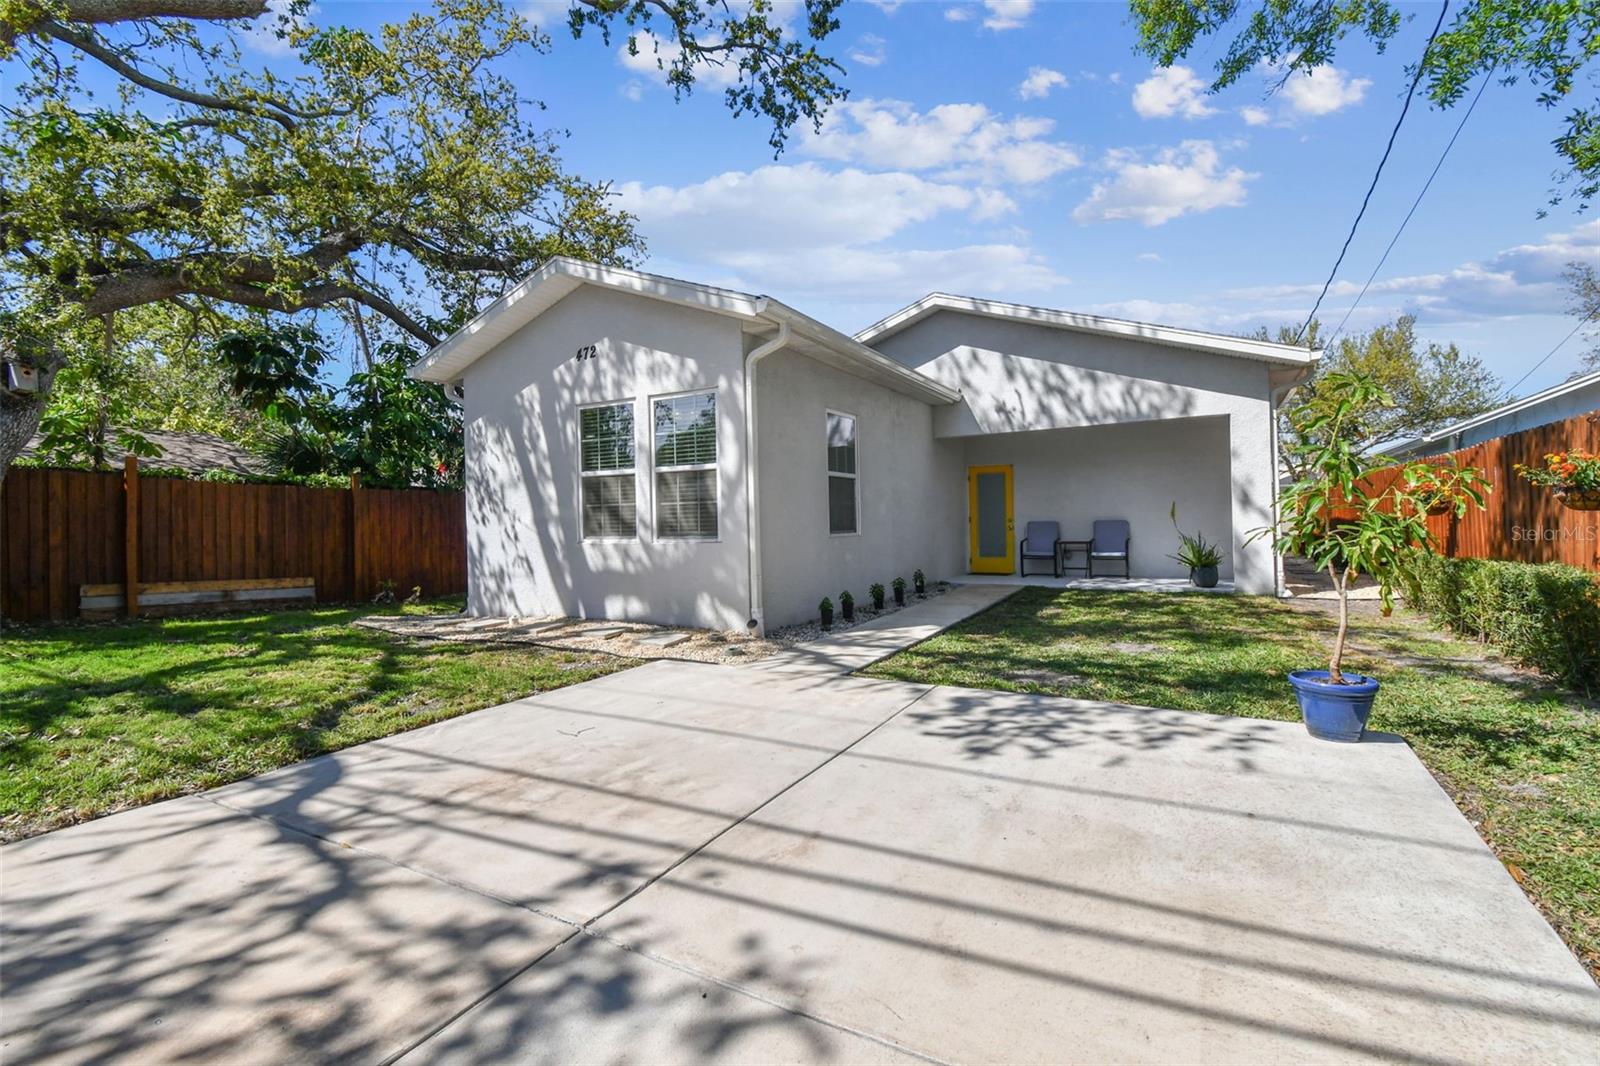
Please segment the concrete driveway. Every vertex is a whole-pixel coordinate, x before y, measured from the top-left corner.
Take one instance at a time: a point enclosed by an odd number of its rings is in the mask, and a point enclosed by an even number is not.
[[[346,1059],[365,1062],[1042,1061],[1594,1061],[1600,1044],[1600,992],[1405,745],[1387,737],[1355,747],[1315,743],[1296,725],[792,672],[660,662],[297,765],[209,793],[155,805],[2,848],[0,1056],[7,1062]]]

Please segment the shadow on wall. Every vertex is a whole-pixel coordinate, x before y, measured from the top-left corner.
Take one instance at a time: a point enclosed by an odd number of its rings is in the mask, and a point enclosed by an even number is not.
[[[516,397],[513,418],[499,423],[476,417],[468,423],[469,612],[492,615],[565,614],[580,617],[693,624],[716,628],[742,628],[748,607],[744,493],[725,472],[743,468],[742,403],[738,382],[720,374],[714,381],[686,380],[684,360],[637,342],[610,337],[605,344],[627,364],[627,374],[643,383],[611,396],[578,396],[559,378],[528,386]],[[718,409],[719,541],[659,540],[653,536],[654,480],[650,396],[691,390],[716,388]],[[581,536],[577,438],[579,408],[584,401],[635,400],[637,538],[625,541],[584,541]]]

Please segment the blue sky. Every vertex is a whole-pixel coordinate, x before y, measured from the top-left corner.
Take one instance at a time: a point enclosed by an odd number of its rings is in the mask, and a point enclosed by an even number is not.
[[[588,178],[611,180],[649,245],[648,269],[773,295],[850,332],[934,289],[1230,332],[1303,319],[1340,247],[1403,99],[1406,63],[1417,56],[1437,8],[1420,5],[1385,55],[1352,40],[1335,65],[1269,96],[1269,71],[1214,97],[1202,91],[1221,43],[1207,45],[1183,67],[1158,72],[1133,52],[1134,33],[1123,3],[847,2],[829,47],[846,67],[850,98],[817,134],[806,131],[775,161],[760,118],[734,119],[723,105],[717,72],[676,104],[649,53],[629,58],[619,38],[571,40],[561,0],[535,0],[523,9],[554,34],[550,54],[521,56],[510,72],[524,91],[546,105],[542,120],[570,132],[561,149],[569,167]],[[1429,193],[1347,328],[1360,329],[1411,310],[1428,340],[1453,341],[1485,359],[1509,387],[1572,329],[1560,269],[1571,260],[1600,261],[1600,220],[1563,205],[1536,217],[1553,184],[1561,113],[1537,107],[1532,87],[1490,85]],[[1414,105],[1368,213],[1320,315],[1331,326],[1340,322],[1464,113]],[[1517,388],[1524,394],[1565,379],[1587,345],[1580,334]],[[394,6],[323,1],[313,20],[371,24],[396,14]],[[281,63],[269,39],[246,59]]]

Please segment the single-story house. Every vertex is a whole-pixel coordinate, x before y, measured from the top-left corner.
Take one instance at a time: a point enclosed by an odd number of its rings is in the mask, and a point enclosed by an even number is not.
[[[413,376],[444,385],[464,408],[470,613],[499,616],[569,615],[730,629],[773,627],[814,619],[820,599],[923,570],[929,580],[1018,571],[1018,542],[1028,521],[1056,521],[1065,540],[1087,540],[1096,518],[1130,522],[1128,569],[1134,577],[1184,577],[1169,511],[1175,502],[1182,525],[1223,545],[1222,578],[1243,593],[1272,594],[1280,587],[1279,563],[1267,539],[1250,535],[1273,520],[1277,407],[1319,354],[1276,343],[942,294],[930,295],[851,337],[766,296],[558,257],[521,282],[417,363]]]
[[[1591,412],[1600,407],[1600,370],[1574,376],[1555,386],[1516,400],[1486,412],[1444,426],[1426,434],[1379,445],[1375,450],[1397,459],[1415,459],[1442,454]]]

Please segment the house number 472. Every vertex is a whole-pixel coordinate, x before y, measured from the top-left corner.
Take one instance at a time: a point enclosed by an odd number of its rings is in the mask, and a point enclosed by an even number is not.
[[[578,361],[592,360],[597,358],[597,347],[593,345],[578,347],[575,358]]]

